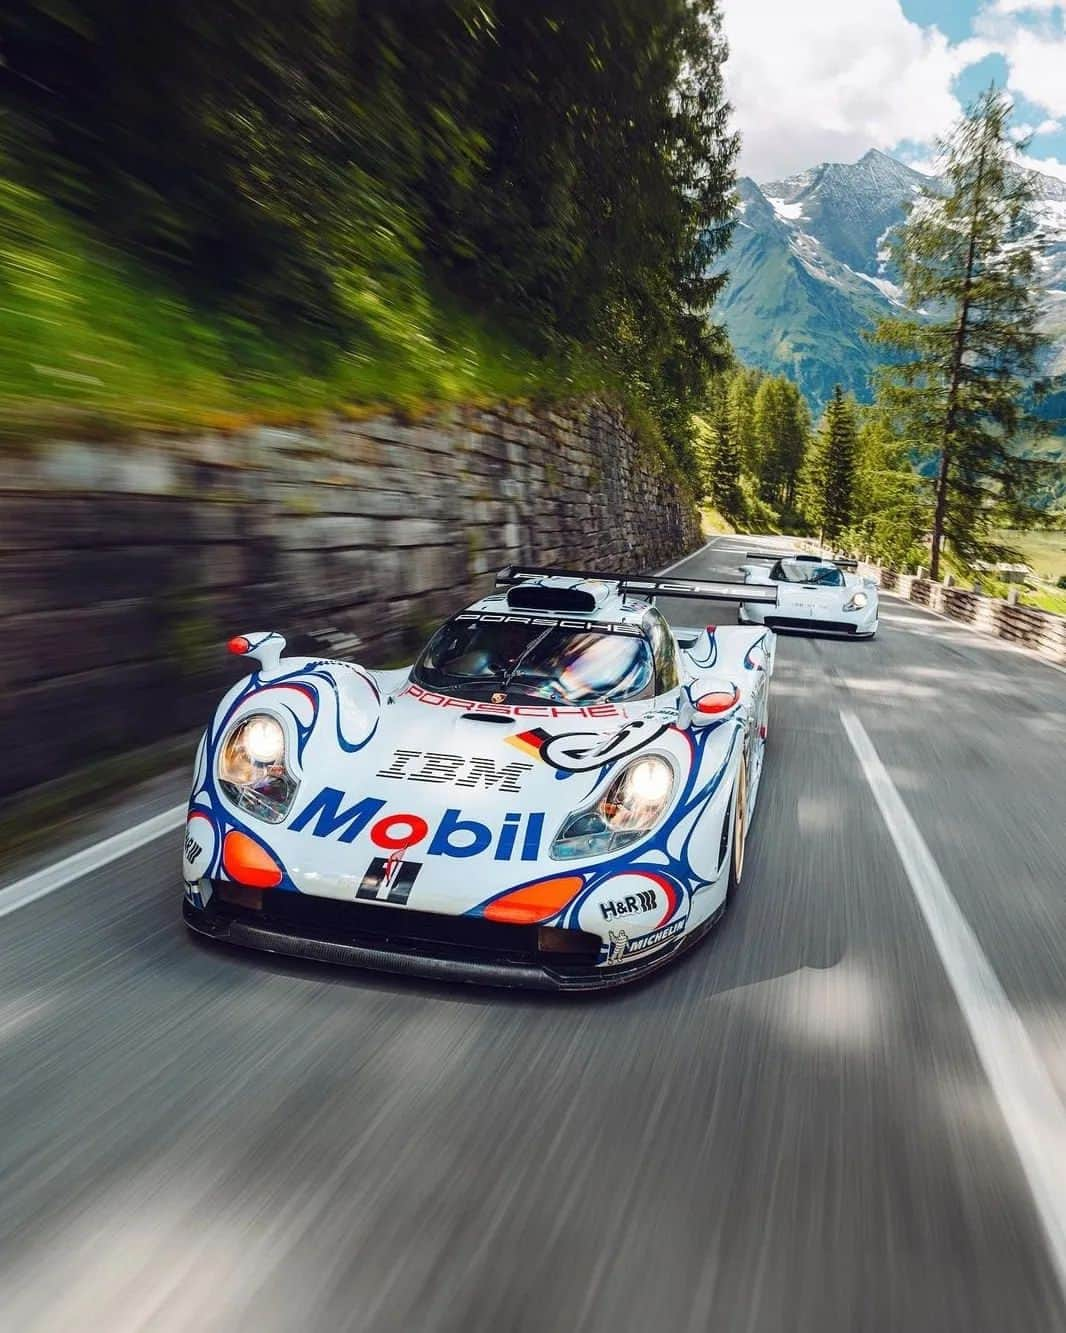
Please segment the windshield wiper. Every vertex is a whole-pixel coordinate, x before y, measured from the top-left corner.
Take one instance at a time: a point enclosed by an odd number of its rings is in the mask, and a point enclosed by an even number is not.
[[[501,690],[506,691],[520,668],[529,656],[553,630],[555,626],[549,626],[533,639],[520,654],[512,666],[502,677],[500,681]]]

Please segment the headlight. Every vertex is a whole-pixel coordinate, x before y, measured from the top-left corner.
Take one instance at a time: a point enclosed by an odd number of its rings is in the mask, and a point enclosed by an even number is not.
[[[280,823],[291,807],[298,784],[286,764],[284,731],[279,722],[269,714],[254,714],[243,719],[230,730],[222,749],[218,765],[219,783],[226,796],[241,809],[270,823]]]
[[[675,786],[674,769],[667,760],[657,755],[643,756],[628,764],[615,778],[606,792],[593,806],[574,812],[567,818],[552,844],[551,855],[559,860],[602,854],[617,850],[643,837],[655,827],[667,807]]]
[[[848,602],[845,603],[843,609],[847,611],[861,610],[868,604],[868,597],[866,593],[862,591],[856,591]]]

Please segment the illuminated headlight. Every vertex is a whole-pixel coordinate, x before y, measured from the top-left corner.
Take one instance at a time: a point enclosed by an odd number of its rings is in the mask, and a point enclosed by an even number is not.
[[[668,806],[675,784],[674,769],[667,760],[657,755],[641,756],[626,766],[595,805],[575,812],[568,816],[552,844],[551,855],[557,859],[569,859],[613,852],[643,837],[655,827]]]
[[[862,591],[856,591],[848,602],[845,603],[843,609],[846,611],[854,611],[863,609],[868,604],[868,597],[866,593]]]
[[[285,731],[275,718],[267,714],[254,714],[243,719],[231,729],[222,748],[218,764],[219,786],[232,802],[247,813],[271,823],[280,823],[291,807],[298,785],[286,762]]]

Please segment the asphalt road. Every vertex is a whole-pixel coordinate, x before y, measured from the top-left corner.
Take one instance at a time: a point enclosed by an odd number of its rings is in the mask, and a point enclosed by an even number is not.
[[[858,716],[1060,1098],[1066,1095],[1066,675],[889,598],[875,643],[781,638],[772,696],[770,751],[741,894],[719,930],[678,965],[631,989],[594,998],[555,998],[420,984],[221,950],[188,939],[179,915],[177,832],[0,919],[0,1326],[14,1330],[326,1330],[533,1333],[579,1330],[760,1333],[1040,1333],[1066,1329],[1062,1295],[1012,1128],[1001,1110],[897,848],[840,715]],[[723,540],[680,567],[691,574],[729,574],[750,539]],[[1050,1180],[1063,1166],[1045,1116]]]

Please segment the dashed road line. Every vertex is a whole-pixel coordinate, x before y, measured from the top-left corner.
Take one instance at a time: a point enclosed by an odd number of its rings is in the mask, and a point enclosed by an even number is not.
[[[1035,1204],[1064,1302],[1066,1298],[1066,1111],[1019,1015],[1011,1003],[857,714],[842,708],[840,718],[893,841],[976,1048],[977,1054],[1000,1108]]]

